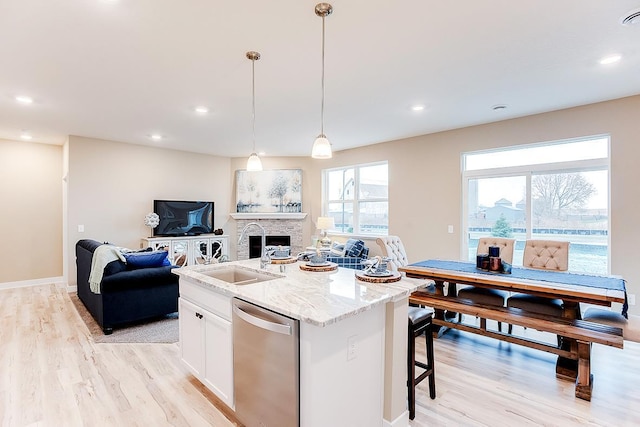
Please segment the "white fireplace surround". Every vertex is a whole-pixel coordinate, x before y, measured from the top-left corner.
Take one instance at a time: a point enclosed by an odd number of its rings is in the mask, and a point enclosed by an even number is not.
[[[291,242],[291,253],[296,254],[304,250],[306,245],[303,245],[303,229],[307,213],[233,213],[229,215],[236,220],[236,238],[239,240],[242,229],[250,222],[256,222],[264,228],[267,235],[285,235],[290,236]],[[249,244],[247,239],[237,246],[237,260],[245,260],[249,258]],[[262,234],[258,228],[253,227],[247,231],[247,236],[257,236]]]

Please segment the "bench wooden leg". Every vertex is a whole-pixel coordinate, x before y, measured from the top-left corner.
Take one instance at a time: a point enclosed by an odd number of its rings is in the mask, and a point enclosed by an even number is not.
[[[577,341],[578,349],[578,375],[576,381],[576,386],[575,393],[576,397],[589,401],[591,400],[593,381],[593,376],[590,371],[590,358],[592,342]]]
[[[438,326],[432,325],[432,334],[435,339],[443,335],[448,329],[447,327],[443,326]],[[435,283],[435,294],[437,295],[444,296],[444,281],[436,280]],[[434,319],[445,320],[445,311],[440,309],[434,308]]]

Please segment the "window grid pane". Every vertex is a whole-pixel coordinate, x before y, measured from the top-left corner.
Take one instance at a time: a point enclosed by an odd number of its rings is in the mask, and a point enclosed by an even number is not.
[[[324,203],[326,215],[334,217],[336,226],[335,231],[352,234],[386,235],[388,231],[388,163],[380,163],[324,171],[326,187],[324,191],[325,197]]]
[[[609,217],[608,164],[576,170],[571,163],[577,156],[569,157],[565,167],[566,172],[558,172],[559,162],[566,159],[547,155],[548,165],[531,161],[537,172],[530,171],[516,176],[498,176],[490,171],[494,164],[489,161],[464,180],[467,184],[465,205],[467,232],[467,256],[470,261],[475,260],[478,239],[489,235],[516,238],[513,265],[522,265],[523,250],[526,239],[570,241],[569,260],[569,269],[573,271],[600,274],[607,274],[609,270],[609,250],[608,245]],[[581,148],[596,147],[591,154],[580,153],[581,158],[595,158],[604,154],[608,157],[608,138],[598,138],[591,141],[581,141]],[[576,151],[576,141],[571,141],[565,145]],[[545,146],[552,151],[560,144]],[[525,151],[508,149],[503,152]]]
[[[536,165],[554,162],[565,162],[594,159],[608,159],[608,138],[599,138],[597,139],[550,144],[505,149],[503,150],[480,153],[470,153],[464,154],[464,163],[466,171],[529,165]]]

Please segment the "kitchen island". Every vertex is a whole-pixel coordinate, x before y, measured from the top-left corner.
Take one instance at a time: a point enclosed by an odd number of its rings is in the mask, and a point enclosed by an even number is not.
[[[329,426],[408,426],[406,398],[407,304],[409,295],[424,284],[424,280],[403,278],[394,283],[366,283],[355,278],[355,270],[340,268],[332,272],[301,271],[298,263],[289,264],[281,273],[279,265],[269,265],[266,270],[259,270],[259,261],[254,259],[229,263],[184,267],[173,271],[180,276],[180,342],[182,359],[196,376],[228,406],[234,410],[233,369],[233,346],[231,306],[232,298],[238,298],[299,321],[299,385],[300,423],[302,427]],[[229,270],[259,277],[255,281],[225,280],[222,273]]]

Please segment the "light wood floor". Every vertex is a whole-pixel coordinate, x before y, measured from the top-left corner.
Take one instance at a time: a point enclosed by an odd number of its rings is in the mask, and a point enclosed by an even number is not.
[[[177,344],[95,344],[76,312],[65,290],[54,286],[39,286],[0,291],[0,426],[236,426],[215,407],[215,397],[181,367]],[[437,400],[428,399],[426,381],[418,386],[417,416],[410,426],[519,426],[534,425],[563,426],[640,426],[640,344],[626,342],[624,351],[595,345],[593,355],[594,391],[591,403],[574,398],[574,384],[555,379],[554,357],[550,354],[455,331],[435,341]]]

